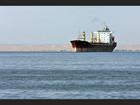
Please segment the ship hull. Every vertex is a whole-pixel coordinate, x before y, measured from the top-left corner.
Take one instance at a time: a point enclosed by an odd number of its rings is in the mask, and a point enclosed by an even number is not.
[[[117,44],[114,42],[113,44],[103,43],[90,43],[87,41],[76,40],[72,40],[71,42],[72,46],[72,51],[75,52],[112,52],[116,46]]]

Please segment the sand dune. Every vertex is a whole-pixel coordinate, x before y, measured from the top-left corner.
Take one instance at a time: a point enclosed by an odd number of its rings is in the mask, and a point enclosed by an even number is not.
[[[121,45],[116,47],[116,50],[129,50],[136,51],[136,50],[140,51],[140,44],[133,44],[131,45]]]
[[[0,45],[0,51],[63,51],[61,50],[71,51],[71,46],[69,44],[66,44],[62,45]]]
[[[47,45],[14,45],[2,44],[4,45],[0,45],[0,51],[71,51],[72,49],[70,44],[63,44],[55,45],[51,44]],[[133,50],[131,51],[139,50],[140,52],[140,44],[136,44],[138,45],[121,45],[116,47],[115,50]]]

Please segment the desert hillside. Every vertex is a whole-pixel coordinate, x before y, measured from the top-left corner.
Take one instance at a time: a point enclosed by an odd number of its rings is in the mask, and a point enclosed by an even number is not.
[[[71,51],[72,49],[71,45],[69,44],[64,44],[54,45],[50,44],[46,45],[14,45],[2,44],[4,45],[0,45],[0,51]],[[139,51],[138,50],[140,51],[140,44],[136,44],[138,45],[120,45],[115,48],[115,50],[126,50],[137,51],[135,50]]]

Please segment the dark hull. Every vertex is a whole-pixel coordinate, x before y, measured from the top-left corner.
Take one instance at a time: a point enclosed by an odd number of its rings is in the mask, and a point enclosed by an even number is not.
[[[118,44],[114,42],[114,43],[110,45],[111,44],[103,43],[90,43],[87,41],[76,40],[72,40],[71,42],[72,46],[74,52],[112,52],[116,46]]]

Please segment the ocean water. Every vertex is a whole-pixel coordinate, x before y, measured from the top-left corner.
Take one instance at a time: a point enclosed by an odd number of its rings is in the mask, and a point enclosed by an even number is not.
[[[26,52],[22,53],[14,52],[4,52],[0,54],[0,99],[140,99],[140,52],[112,52],[108,53],[102,52],[84,53],[52,52]]]

